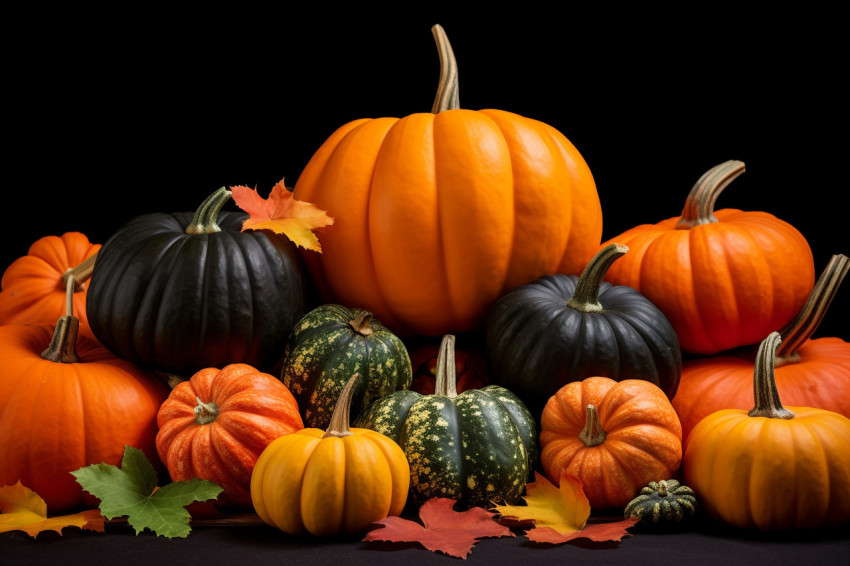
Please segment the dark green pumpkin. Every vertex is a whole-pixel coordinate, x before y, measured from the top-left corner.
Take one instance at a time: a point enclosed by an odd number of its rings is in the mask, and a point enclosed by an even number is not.
[[[655,525],[667,525],[680,523],[689,518],[696,512],[697,502],[693,489],[680,484],[677,480],[670,479],[657,482],[651,482],[641,489],[640,493],[631,501],[627,505],[624,511],[624,517],[640,519],[644,523]]]
[[[629,286],[614,286],[602,280],[610,264],[627,251],[625,246],[610,244],[595,255],[580,277],[559,274],[546,276],[506,293],[491,307],[486,325],[486,342],[491,381],[512,390],[538,415],[550,397],[568,383],[595,376],[604,376],[616,380],[645,379],[659,386],[671,400],[678,387],[682,366],[678,337],[664,314],[642,294]]]
[[[411,391],[400,391],[375,401],[355,422],[355,426],[375,430],[395,440],[407,455],[411,470],[411,495],[419,505],[434,497],[457,499],[459,507],[488,506],[494,502],[512,503],[519,499],[537,461],[538,449],[536,426],[528,410],[518,398],[505,388],[492,385],[479,389],[470,389],[457,394],[454,353],[455,336],[445,335],[438,356],[435,395],[424,395]]]
[[[357,372],[361,377],[354,391],[351,404],[352,420],[374,400],[399,390],[407,389],[412,381],[412,369],[408,352],[402,340],[386,328],[367,311],[328,303],[318,307],[306,314],[295,326],[287,342],[281,379],[295,396],[306,426],[323,429],[327,428],[338,398],[350,376]]]
[[[222,187],[205,200],[196,212],[147,214],[133,219],[109,238],[98,253],[87,296],[87,316],[95,337],[114,353],[141,366],[186,377],[205,367],[220,367],[239,362],[268,370],[278,361],[292,326],[305,312],[305,275],[295,245],[286,238],[267,231],[240,231],[247,214],[220,210],[230,198],[230,192]]]

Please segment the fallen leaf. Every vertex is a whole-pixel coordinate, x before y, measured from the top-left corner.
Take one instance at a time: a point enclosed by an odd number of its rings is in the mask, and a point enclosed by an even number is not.
[[[470,554],[473,546],[482,538],[493,538],[515,536],[509,529],[495,521],[493,513],[477,506],[460,512],[453,510],[456,500],[445,498],[431,498],[420,507],[419,516],[423,524],[398,517],[388,517],[374,523],[382,526],[369,532],[363,541],[417,542],[429,550],[464,559]]]
[[[582,487],[581,480],[562,472],[559,488],[543,476],[535,472],[535,482],[527,484],[524,499],[527,505],[495,505],[494,509],[501,515],[503,524],[515,526],[534,526],[525,533],[530,541],[540,543],[559,544],[578,538],[584,538],[594,541],[618,541],[631,534],[626,530],[636,523],[637,519],[629,519],[614,522],[587,524],[591,511],[591,507]]]
[[[100,532],[104,532],[104,518],[97,509],[83,511],[79,513],[61,516],[48,517],[46,503],[37,493],[22,485],[20,481],[14,485],[6,486],[0,486],[0,532],[19,530],[34,538],[40,533],[46,531],[54,531],[60,534],[65,527],[73,527]]]
[[[169,537],[186,537],[191,530],[189,523],[191,516],[185,506],[195,501],[203,501],[216,498],[223,488],[208,480],[193,479],[185,482],[173,482],[161,487],[157,487],[157,476],[153,467],[141,450],[126,446],[120,468],[104,463],[88,466],[72,472],[83,489],[100,499],[100,512],[108,519],[126,516],[129,524],[138,534],[148,528],[158,535]]]
[[[230,188],[232,196],[238,207],[249,214],[249,218],[243,223],[242,232],[248,229],[257,230],[267,229],[276,233],[285,235],[298,246],[321,253],[321,245],[312,230],[333,224],[333,219],[313,204],[296,200],[291,192],[286,188],[283,179],[273,187],[268,198],[262,198],[256,190],[245,186],[234,186]]]

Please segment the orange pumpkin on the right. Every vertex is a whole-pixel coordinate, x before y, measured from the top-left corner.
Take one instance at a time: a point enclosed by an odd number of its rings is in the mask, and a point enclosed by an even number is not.
[[[720,164],[706,172],[696,183],[688,196],[681,216],[667,219],[655,224],[643,224],[630,229],[603,243],[602,247],[614,242],[628,245],[630,253],[607,271],[605,279],[615,285],[626,285],[635,288],[657,306],[670,321],[679,338],[681,350],[695,354],[708,355],[759,342],[771,332],[786,325],[803,305],[814,285],[815,271],[813,255],[806,238],[790,224],[767,212],[730,209],[714,210],[715,200],[727,185],[744,171],[744,162],[732,160]]]

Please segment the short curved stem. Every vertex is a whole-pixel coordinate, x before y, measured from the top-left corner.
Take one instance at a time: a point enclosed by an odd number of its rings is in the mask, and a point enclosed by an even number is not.
[[[583,271],[577,282],[573,296],[567,301],[566,306],[584,312],[601,312],[603,308],[598,299],[600,286],[607,271],[614,262],[628,251],[628,247],[622,244],[612,243],[601,250],[592,258]]]
[[[444,29],[437,23],[431,29],[437,45],[440,62],[440,78],[436,95],[431,112],[435,114],[447,110],[459,108],[459,85],[457,65],[456,59]]]
[[[335,437],[339,438],[352,435],[350,428],[350,409],[355,388],[361,377],[359,373],[354,373],[343,388],[335,405],[330,421],[323,438],[331,437]]]
[[[194,409],[195,417],[195,421],[199,424],[203,425],[211,423],[216,420],[219,414],[219,407],[213,402],[206,403],[196,396],[196,401],[197,405]]]
[[[224,205],[231,197],[231,192],[223,186],[204,200],[195,212],[192,220],[185,230],[186,234],[206,234],[220,232],[221,230],[217,223],[218,217],[221,210]]]
[[[668,493],[668,488],[667,481],[662,479],[659,483],[659,487],[657,491],[658,495],[662,497],[667,497]]]
[[[348,324],[352,327],[354,331],[363,336],[369,336],[375,333],[371,326],[373,319],[372,313],[367,311],[360,311],[354,319],[350,320]]]
[[[676,229],[689,229],[699,225],[718,222],[713,213],[716,201],[721,192],[736,178],[745,171],[745,163],[735,160],[730,160],[716,166],[703,174],[693,187],[688,196],[680,218],[676,225]]]
[[[588,404],[586,412],[586,419],[585,426],[578,436],[583,441],[586,446],[590,447],[598,445],[604,442],[607,435],[601,426],[600,419],[597,408],[592,404]]]
[[[754,388],[754,407],[747,413],[751,417],[762,417],[792,420],[795,416],[793,412],[786,409],[782,406],[775,383],[775,354],[777,347],[782,340],[778,332],[772,332],[760,345],[755,361],[753,388]]]
[[[66,283],[66,315],[58,319],[49,345],[41,354],[42,359],[59,363],[79,363],[80,359],[77,353],[76,344],[79,331],[79,319],[73,315],[73,306],[74,278],[69,278]]]
[[[435,380],[435,395],[453,398],[457,396],[457,371],[455,357],[455,335],[447,334],[443,336],[438,353]]]

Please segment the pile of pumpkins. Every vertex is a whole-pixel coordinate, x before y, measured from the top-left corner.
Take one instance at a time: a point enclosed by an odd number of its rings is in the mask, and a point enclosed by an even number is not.
[[[95,462],[119,463],[126,444],[143,450],[165,479],[209,478],[225,488],[217,503],[221,510],[254,509],[263,520],[291,534],[329,535],[366,530],[370,523],[436,496],[455,498],[465,507],[517,501],[537,469],[556,484],[565,471],[579,478],[594,509],[651,515],[662,501],[675,522],[696,498],[711,516],[734,526],[770,530],[844,524],[850,516],[850,345],[838,338],[810,339],[848,269],[848,258],[837,254],[816,282],[812,252],[800,231],[769,213],[713,209],[718,194],[745,169],[740,161],[723,162],[698,178],[679,217],[639,226],[602,243],[602,210],[591,172],[576,148],[554,127],[504,111],[459,109],[455,59],[442,28],[434,26],[443,72],[433,110],[404,117],[356,120],[341,127],[317,150],[293,188],[294,197],[327,211],[335,223],[319,234],[323,253],[302,250],[270,231],[241,231],[244,213],[224,210],[231,197],[226,188],[212,192],[193,213],[151,214],[132,219],[101,246],[78,232],[41,238],[4,272],[0,300],[0,486],[21,481],[44,498],[53,513],[96,504],[67,473]],[[479,340],[471,348],[455,348],[459,338]]]

